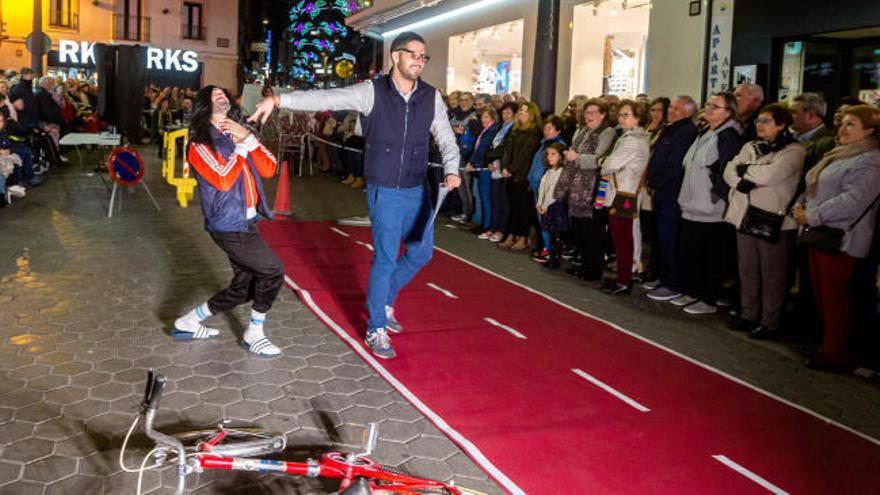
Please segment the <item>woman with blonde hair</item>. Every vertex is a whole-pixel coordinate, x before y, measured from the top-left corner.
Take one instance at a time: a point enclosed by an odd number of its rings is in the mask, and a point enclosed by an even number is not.
[[[505,148],[501,161],[502,176],[507,179],[507,191],[510,207],[507,233],[508,237],[499,247],[518,251],[525,250],[528,246],[528,235],[532,217],[536,214],[532,194],[529,190],[527,176],[533,156],[539,147],[542,136],[542,121],[539,108],[533,101],[520,104],[511,136],[510,144]]]

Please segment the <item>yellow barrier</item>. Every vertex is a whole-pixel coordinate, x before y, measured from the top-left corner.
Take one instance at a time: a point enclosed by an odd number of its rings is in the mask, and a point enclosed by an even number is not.
[[[170,185],[175,186],[177,190],[177,200],[182,207],[187,207],[189,201],[193,200],[193,192],[196,185],[196,180],[190,177],[189,165],[186,160],[185,152],[186,148],[188,133],[188,129],[183,129],[164,133],[164,157],[162,167],[162,175]],[[177,143],[182,138],[183,144],[183,150],[180,176],[175,175],[177,171],[176,160],[178,150]]]

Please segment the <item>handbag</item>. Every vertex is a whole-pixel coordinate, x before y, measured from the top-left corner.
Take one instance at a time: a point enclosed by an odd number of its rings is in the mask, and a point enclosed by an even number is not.
[[[770,243],[775,243],[780,239],[782,225],[786,215],[772,212],[759,208],[751,204],[749,191],[747,195],[749,203],[746,211],[738,230],[740,233],[751,236]],[[794,198],[790,201],[789,208],[794,200]]]
[[[828,254],[837,255],[841,250],[842,244],[845,233],[853,228],[872,208],[877,201],[880,200],[880,195],[877,196],[861,214],[846,230],[822,225],[813,227],[808,226],[803,229],[797,240],[798,245],[819,250]]]
[[[620,191],[617,184],[616,175],[611,175],[615,190],[615,195],[609,210],[609,215],[630,219],[634,219],[638,217],[638,195],[641,188],[641,182],[635,193],[631,193]]]

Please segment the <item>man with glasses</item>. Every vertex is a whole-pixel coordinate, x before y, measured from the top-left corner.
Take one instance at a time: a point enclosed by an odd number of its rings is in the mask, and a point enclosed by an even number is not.
[[[268,97],[257,104],[256,110],[249,120],[265,122],[277,107],[304,111],[339,110],[353,110],[360,113],[365,141],[364,176],[367,187],[367,202],[371,221],[374,255],[367,290],[368,321],[365,342],[376,356],[387,359],[396,356],[387,331],[400,332],[403,328],[394,316],[394,303],[399,292],[431,258],[433,249],[433,226],[428,224],[432,210],[429,188],[425,186],[428,158],[429,138],[433,135],[441,151],[446,188],[451,190],[459,186],[459,151],[447,114],[447,109],[440,92],[419,78],[429,59],[424,40],[417,33],[405,32],[397,36],[391,44],[392,72],[376,79],[345,88],[298,92]],[[398,258],[401,239],[405,242],[405,253]]]

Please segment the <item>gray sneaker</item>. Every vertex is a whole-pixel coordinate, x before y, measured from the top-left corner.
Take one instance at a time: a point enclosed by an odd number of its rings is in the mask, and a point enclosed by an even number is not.
[[[394,315],[394,311],[393,307],[389,306],[385,306],[386,320],[386,328],[391,331],[395,333],[399,333],[403,331],[403,327],[396,319]]]
[[[661,283],[659,279],[647,282],[641,284],[642,289],[650,291],[652,291],[660,287],[661,287]]]
[[[698,299],[685,295],[680,296],[669,301],[672,304],[676,306],[687,306],[694,303],[698,301]]]
[[[646,294],[648,298],[655,301],[669,301],[678,298],[682,296],[682,294],[674,290],[662,286]]]
[[[717,310],[716,306],[700,301],[683,308],[686,313],[697,315],[714,314],[718,311]]]
[[[390,339],[385,328],[368,330],[365,340],[366,345],[370,348],[375,355],[381,358],[386,359],[394,358],[396,354],[391,344]]]

